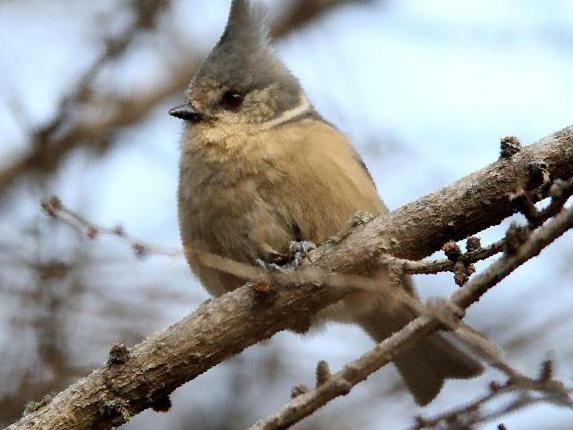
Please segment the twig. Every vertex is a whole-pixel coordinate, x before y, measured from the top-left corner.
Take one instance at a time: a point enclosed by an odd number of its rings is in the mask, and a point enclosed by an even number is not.
[[[102,235],[118,238],[128,244],[139,259],[151,255],[158,255],[175,258],[183,256],[182,250],[175,248],[169,248],[163,247],[143,241],[127,233],[122,226],[119,225],[111,228],[100,225],[90,221],[64,205],[59,198],[54,196],[41,202],[42,208],[48,215],[65,223],[77,231],[83,236],[89,239],[93,240]]]
[[[443,272],[454,272],[456,262],[450,259],[434,260],[424,260],[418,261],[398,258],[386,255],[381,258],[381,262],[385,264],[394,265],[404,274],[437,274]],[[457,260],[467,264],[474,263],[491,257],[503,251],[504,240],[500,240],[486,247],[473,250],[460,255]]]
[[[573,392],[573,388],[567,388],[553,376],[553,362],[548,360],[543,363],[538,378],[533,378],[525,375],[502,360],[497,346],[489,339],[473,332],[463,325],[455,332],[476,354],[484,359],[493,367],[505,374],[508,378],[506,382],[502,384],[495,382],[490,383],[488,392],[470,403],[443,413],[432,418],[416,417],[416,425],[410,430],[453,428],[470,429],[477,424],[493,420],[536,403],[549,402],[572,408],[573,402],[570,397]],[[486,413],[480,409],[500,396],[515,392],[519,396],[511,402],[492,411]]]
[[[412,307],[418,304],[411,296],[400,290],[383,289],[378,281],[363,276],[337,274],[328,272],[315,268],[309,268],[297,271],[286,269],[284,271],[268,272],[251,264],[247,264],[201,250],[188,248],[186,253],[193,253],[200,258],[203,265],[237,277],[267,284],[302,283],[318,283],[325,282],[334,287],[374,292],[380,294],[389,294],[395,296],[401,296],[404,301]],[[68,207],[57,196],[53,196],[41,202],[42,209],[51,217],[64,223],[86,238],[94,240],[101,236],[110,236],[126,243],[134,252],[138,258],[153,255],[157,255],[176,258],[183,256],[183,250],[175,248],[168,248],[147,242],[128,234],[122,226],[106,227],[89,220]]]
[[[534,204],[539,195],[538,190],[530,190],[523,188],[519,189],[517,192],[510,195],[510,199],[515,206],[527,219],[531,228],[537,227],[558,213],[573,193],[573,179],[565,180],[558,179],[552,183],[547,193],[552,197],[550,204],[542,210],[538,210]]]
[[[405,327],[388,338],[364,355],[347,365],[320,386],[296,397],[274,414],[257,422],[248,430],[262,430],[285,429],[300,421],[336,397],[348,394],[353,386],[363,381],[371,374],[391,361],[402,352],[413,346],[415,342],[439,329],[441,325],[433,316],[422,315],[411,322]],[[521,247],[514,255],[506,254],[453,295],[445,307],[465,309],[479,300],[481,296],[521,265],[538,254],[547,246],[573,226],[573,210],[565,210],[545,226],[536,231]]]
[[[475,271],[474,263],[491,257],[501,252],[511,246],[511,242],[507,242],[503,239],[483,248],[478,237],[470,237],[466,243],[467,252],[463,254],[455,241],[447,242],[442,249],[448,258],[440,260],[427,260],[417,261],[397,258],[389,255],[382,256],[380,262],[387,265],[396,276],[401,276],[405,274],[435,274],[445,272],[453,272],[456,284],[460,286],[466,283]],[[520,190],[516,193],[511,195],[510,199],[516,206],[526,217],[529,222],[529,229],[533,229],[541,225],[550,218],[557,214],[563,207],[573,192],[573,178],[568,181],[558,180],[550,188],[551,202],[544,210],[538,211],[533,202],[532,194]],[[528,234],[528,229],[523,229],[524,234]]]
[[[71,84],[71,90],[60,100],[56,114],[50,121],[32,131],[29,137],[31,148],[28,154],[23,156],[13,164],[0,172],[0,197],[4,194],[5,189],[19,176],[30,173],[45,173],[53,170],[64,156],[72,149],[81,144],[84,139],[97,138],[97,136],[91,136],[90,129],[94,128],[101,129],[102,127],[87,123],[84,117],[77,113],[89,109],[89,105],[94,105],[97,99],[93,93],[93,84],[95,79],[104,67],[124,54],[139,33],[154,29],[162,11],[168,6],[169,2],[165,0],[130,1],[129,6],[134,16],[132,22],[121,32],[115,36],[104,40],[102,53],[95,59],[75,84]],[[108,124],[104,118],[103,123]]]
[[[495,382],[490,382],[488,392],[482,395],[473,401],[430,418],[420,416],[416,417],[416,423],[409,430],[436,429],[443,428],[441,424],[451,426],[458,425],[454,428],[472,428],[477,424],[481,424],[493,420],[497,420],[503,416],[536,403],[556,403],[571,408],[573,404],[571,400],[573,389],[565,387],[556,380],[541,378],[527,378],[522,381],[509,380],[502,384]],[[484,412],[483,408],[499,398],[511,394],[518,394],[514,400],[491,411]]]

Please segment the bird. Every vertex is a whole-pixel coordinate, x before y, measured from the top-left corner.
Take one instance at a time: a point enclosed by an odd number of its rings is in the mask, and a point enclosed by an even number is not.
[[[196,251],[203,251],[247,264],[274,262],[288,254],[292,243],[322,243],[345,228],[349,219],[361,211],[375,216],[388,213],[366,166],[346,136],[317,112],[298,80],[274,51],[269,41],[268,30],[260,4],[247,0],[233,0],[223,34],[191,80],[185,93],[186,103],[170,110],[169,114],[182,120],[184,124],[180,145],[179,181],[177,198],[180,233],[187,260],[193,272],[211,295],[218,297],[243,285],[246,280],[203,264]],[[426,405],[438,395],[446,379],[466,379],[475,377],[483,371],[481,363],[441,334],[433,334],[395,359],[394,363],[417,404]],[[401,303],[392,303],[373,292],[360,292],[320,311],[313,320],[357,324],[377,343],[402,328],[417,316],[411,308]],[[406,276],[401,285],[417,300],[411,281]]]

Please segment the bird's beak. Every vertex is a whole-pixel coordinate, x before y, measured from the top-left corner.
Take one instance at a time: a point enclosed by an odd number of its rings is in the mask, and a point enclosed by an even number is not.
[[[197,123],[201,121],[204,117],[201,113],[197,111],[189,104],[184,104],[173,108],[169,110],[169,115],[183,120],[192,122]]]

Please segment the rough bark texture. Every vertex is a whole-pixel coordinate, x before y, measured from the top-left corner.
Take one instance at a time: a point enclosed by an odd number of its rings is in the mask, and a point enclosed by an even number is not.
[[[352,272],[362,265],[373,262],[379,254],[388,253],[396,257],[415,260],[428,256],[437,250],[450,239],[459,240],[497,224],[515,212],[507,196],[531,182],[532,176],[536,176],[538,167],[543,164],[552,179],[572,177],[573,173],[573,126],[569,126],[525,148],[509,159],[501,159],[439,191],[405,205],[385,217],[379,217],[366,225],[357,228],[348,236],[334,244],[323,246],[316,250],[311,259],[321,268],[342,272]]]
[[[206,303],[185,319],[151,336],[131,350],[129,359],[123,364],[105,365],[59,394],[47,405],[29,414],[7,430],[33,429],[108,429],[127,421],[130,417],[151,406],[182,384],[191,380],[228,357],[286,328],[303,325],[310,315],[347,294],[348,290],[312,284],[274,288],[274,293],[265,299],[256,297],[251,288],[243,287],[216,300]],[[388,252],[398,257],[420,258],[437,250],[448,239],[466,237],[498,223],[513,212],[508,200],[508,194],[531,181],[531,166],[544,162],[546,170],[555,178],[573,176],[573,126],[548,137],[516,154],[509,160],[504,159],[438,192],[402,207],[388,216],[376,219],[347,233],[314,251],[311,257],[314,264],[325,270],[347,273],[363,270],[366,264],[375,265],[381,253]],[[458,304],[465,306],[466,302],[461,297]]]

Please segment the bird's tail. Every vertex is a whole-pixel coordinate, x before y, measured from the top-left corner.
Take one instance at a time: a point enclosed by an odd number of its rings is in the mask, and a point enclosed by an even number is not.
[[[458,348],[438,333],[434,333],[423,340],[411,349],[398,356],[394,362],[405,382],[407,387],[419,405],[425,405],[432,401],[439,393],[446,379],[467,379],[475,377],[482,373],[483,367],[479,362]],[[395,304],[391,306],[381,304],[378,306],[374,306],[360,322],[361,326],[376,342],[380,342],[402,328],[417,316],[407,305]]]

